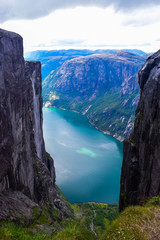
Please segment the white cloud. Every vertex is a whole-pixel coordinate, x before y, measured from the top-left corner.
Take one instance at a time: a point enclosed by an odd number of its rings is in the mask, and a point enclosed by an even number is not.
[[[126,15],[126,17],[124,21],[124,25],[129,25],[135,27],[139,27],[143,26],[150,25],[154,24],[160,21],[160,7],[150,7],[152,8],[143,9],[131,12],[130,13]]]
[[[145,25],[136,23],[136,20],[143,23],[147,16],[151,18],[150,9],[131,13],[127,13],[117,12],[111,7],[105,9],[94,7],[87,8],[83,7],[78,7],[74,9],[70,9],[58,10],[47,16],[39,19],[31,20],[18,20],[6,22],[0,25],[1,28],[16,32],[23,36],[24,40],[25,51],[31,50],[44,49],[80,48],[88,48],[92,49],[101,48],[139,48],[145,51],[155,51],[159,49],[159,42],[156,40],[160,38],[160,36],[158,29],[160,29],[160,22],[158,16],[158,12],[160,12],[160,7],[152,8],[152,12],[155,12],[155,21]],[[146,14],[142,14],[142,19],[141,16],[141,12]],[[131,23],[132,20],[135,24]]]
[[[131,1],[127,0],[88,0],[90,1],[82,0],[33,0],[0,0],[1,7],[0,8],[0,22],[4,22],[11,19],[34,19],[45,16],[58,9],[74,8],[78,6],[96,6],[98,7],[105,8],[109,6],[113,6],[116,10],[130,11],[136,9],[148,8],[154,6],[159,6],[160,4],[159,0],[135,0]]]

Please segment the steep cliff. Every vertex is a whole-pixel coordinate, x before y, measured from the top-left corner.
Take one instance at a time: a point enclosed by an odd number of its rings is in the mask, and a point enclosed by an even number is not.
[[[115,137],[122,140],[125,137],[129,135],[133,127],[133,122],[135,111],[139,96],[139,88],[137,82],[137,74],[139,69],[146,60],[141,56],[126,52],[117,52],[113,54],[100,54],[83,57],[75,58],[64,63],[61,68],[50,73],[50,75],[43,81],[43,98],[46,103],[46,106],[51,106],[77,111],[84,115],[86,115],[91,123],[100,130],[104,132],[109,133]]]
[[[17,34],[0,29],[0,114],[0,207],[0,220],[6,219],[19,220],[25,222],[30,222],[36,215],[32,213],[36,207],[37,214],[41,214],[41,207],[46,206],[52,213],[55,208],[58,212],[58,216],[61,217],[70,213],[70,210],[66,203],[60,197],[55,185],[55,171],[52,158],[46,156],[42,130],[42,109],[41,66],[40,62],[25,62],[23,58],[23,39]]]
[[[160,194],[160,50],[147,59],[146,63],[144,64],[139,72],[139,84],[141,89],[140,98],[136,112],[135,118],[134,129],[129,138],[124,141],[124,154],[121,178],[120,203],[120,210],[124,209],[128,205],[133,205],[138,204],[140,200],[148,197],[155,196]]]

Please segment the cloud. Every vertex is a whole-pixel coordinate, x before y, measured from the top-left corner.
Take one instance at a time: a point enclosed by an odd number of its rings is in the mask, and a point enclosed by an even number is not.
[[[95,49],[102,48],[110,49],[114,48],[112,49],[119,48],[117,49],[121,48],[119,49],[125,48],[123,49],[128,48],[135,48],[135,44],[129,44],[126,43],[122,44],[105,44],[99,45],[101,44],[93,45],[91,46],[95,48]],[[140,47],[144,46],[148,46],[152,45],[148,42],[143,42],[145,43],[136,43],[136,46]],[[88,47],[90,46],[84,45],[82,46],[84,47]]]
[[[30,0],[0,0],[1,5],[0,10],[0,22],[2,23],[8,20],[17,19],[34,19],[45,16],[58,9],[75,8],[73,7],[82,6],[96,6],[104,8],[109,6],[113,6],[116,10],[129,11],[142,8],[148,8],[152,6],[156,6],[160,5],[160,1],[158,0],[136,0],[132,1],[126,0],[88,0],[90,1],[82,0]]]
[[[34,45],[33,46],[33,47],[38,49],[40,48],[42,49],[45,48],[43,49],[48,48],[52,48],[61,46],[68,47],[80,46],[84,46],[83,42],[84,44],[84,41],[82,40],[78,40],[64,39],[61,39],[57,40],[51,41],[51,43],[45,43],[45,42]]]
[[[108,8],[104,9],[95,7],[90,8],[80,7],[71,9],[67,9],[56,11],[46,17],[40,18],[33,20],[24,20],[10,21],[0,24],[1,28],[19,33],[24,38],[24,48],[25,52],[30,51],[39,50],[68,49],[72,48],[79,49],[91,49],[93,50],[102,48],[111,49],[140,49],[146,52],[158,51],[160,45],[156,40],[160,38],[160,35],[158,29],[160,29],[160,21],[159,19],[153,24],[139,26],[124,24],[127,20],[127,19],[136,21],[136,20],[140,21],[141,16],[152,20],[153,11],[156,19],[157,19],[160,12],[160,7],[154,7],[144,11],[143,9],[131,13],[115,12],[113,8]]]
[[[159,6],[153,7],[153,6],[149,8],[151,9],[141,9],[141,11],[137,11],[129,14],[128,16],[127,14],[127,18],[125,18],[122,24],[127,25],[125,26],[138,27],[145,26],[149,25],[154,24],[160,21],[160,6],[158,7]]]
[[[67,46],[74,46],[81,45],[85,42],[83,40],[79,40],[65,39],[64,40],[60,39],[61,40],[53,41],[52,42],[52,46],[60,46],[58,45]]]

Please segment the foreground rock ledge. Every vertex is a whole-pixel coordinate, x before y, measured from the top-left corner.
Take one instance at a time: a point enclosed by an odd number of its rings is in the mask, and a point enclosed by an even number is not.
[[[33,211],[35,208],[38,215],[42,210],[40,209],[44,206],[48,208],[52,215],[55,208],[59,219],[66,217],[72,213],[69,207],[61,198],[55,184],[55,171],[53,161],[49,155],[46,155],[42,130],[42,99],[41,76],[41,66],[40,62],[25,62],[23,56],[23,38],[17,34],[0,29],[0,220],[4,220],[9,219],[28,223],[33,220]]]
[[[129,138],[124,141],[124,146],[123,150],[124,154],[122,170],[121,177],[120,204],[120,210],[123,210],[126,206],[138,204],[141,200],[145,201],[144,200],[150,197],[155,196],[160,194],[160,50],[147,59],[146,63],[144,64],[139,72],[139,83],[141,91],[140,98],[136,112],[135,118],[134,129]]]

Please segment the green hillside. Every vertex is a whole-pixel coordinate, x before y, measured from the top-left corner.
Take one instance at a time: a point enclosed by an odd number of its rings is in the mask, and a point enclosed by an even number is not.
[[[138,71],[146,59],[141,56],[126,52],[117,52],[119,53],[109,54],[95,55],[84,57],[75,58],[66,62],[59,68],[51,72],[49,76],[43,81],[43,99],[46,107],[55,107],[78,112],[87,116],[91,124],[98,128],[99,130],[112,135],[118,139],[122,140],[129,135],[133,127],[135,111],[138,102],[139,96]]]
[[[30,225],[24,227],[19,224],[11,222],[0,222],[0,239],[7,240],[27,240],[31,239],[36,240],[96,240],[120,240],[124,239],[129,240],[144,240],[159,239],[160,233],[160,223],[159,219],[160,213],[160,197],[155,197],[149,200],[144,199],[139,206],[132,206],[127,208],[118,216],[118,205],[110,205],[99,203],[71,204],[75,214],[75,216],[73,219],[67,220],[58,223],[53,221],[51,222],[47,216],[42,215],[34,222]]]

